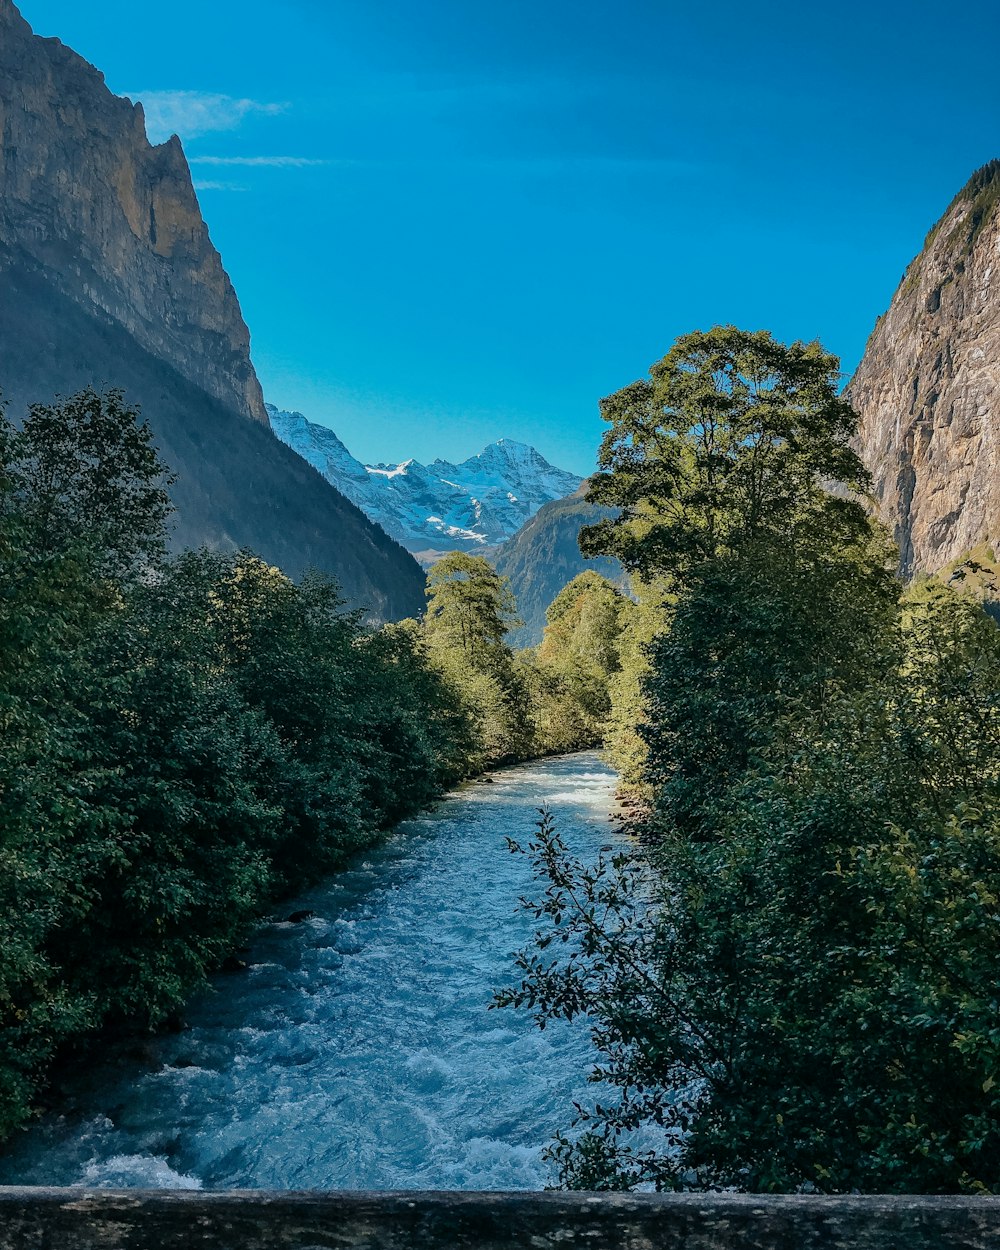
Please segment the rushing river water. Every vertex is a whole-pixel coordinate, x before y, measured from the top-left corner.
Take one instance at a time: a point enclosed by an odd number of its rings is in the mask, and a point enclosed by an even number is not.
[[[493,781],[466,785],[426,816],[406,823],[390,841],[337,877],[285,906],[284,914],[309,908],[315,915],[299,924],[280,922],[261,928],[252,942],[248,972],[222,977],[188,1009],[186,1032],[155,1040],[145,1065],[133,1058],[74,1077],[61,1115],[51,1115],[20,1137],[0,1161],[0,1183],[208,1188],[539,1189],[553,1179],[539,1157],[543,1148],[572,1117],[572,1101],[594,1093],[585,1078],[593,1058],[585,1026],[557,1024],[539,1032],[525,1012],[486,1010],[493,990],[516,979],[511,957],[533,928],[516,901],[533,888],[527,861],[506,851],[505,836],[526,840],[541,805],[550,806],[570,847],[588,860],[612,837],[608,822],[614,776],[595,754],[581,754],[503,771]]]

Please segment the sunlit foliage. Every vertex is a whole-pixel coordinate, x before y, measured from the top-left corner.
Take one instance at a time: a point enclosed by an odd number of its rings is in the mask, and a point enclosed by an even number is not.
[[[865,476],[850,445],[853,415],[836,393],[837,362],[815,345],[784,348],[766,336],[721,329],[681,339],[651,377],[608,400],[600,498],[624,511],[592,531],[588,541],[666,588],[640,684],[647,808],[635,850],[594,866],[576,863],[547,820],[529,847],[540,877],[537,942],[521,955],[522,981],[500,1000],[532,1007],[540,1019],[587,1014],[601,1055],[598,1073],[611,1087],[553,1150],[567,1185],[585,1188],[736,1188],[754,1191],[1000,1192],[1000,1066],[996,979],[1000,925],[1000,736],[1000,632],[978,603],[931,580],[901,593],[887,541],[846,488],[864,489]]]
[[[295,584],[250,553],[192,552],[166,559],[167,474],[151,446],[149,432],[117,392],[86,391],[68,400],[33,408],[21,430],[0,424],[0,1137],[22,1120],[57,1048],[101,1026],[156,1027],[212,972],[273,898],[332,868],[467,772],[468,717],[430,662],[420,633],[404,626],[371,633],[345,610],[334,585],[317,575]]]

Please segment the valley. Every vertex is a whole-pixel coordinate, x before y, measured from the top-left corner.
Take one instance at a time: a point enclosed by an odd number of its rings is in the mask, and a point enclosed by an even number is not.
[[[658,13],[568,12],[543,42],[549,9],[509,9],[374,13],[305,5],[267,16],[275,45],[295,26],[322,50],[322,90],[275,58],[243,95],[264,27],[242,11],[215,43],[138,11],[106,32],[108,57],[142,26],[143,58],[179,83],[118,95],[95,65],[0,1],[0,1182],[124,1190],[228,1189],[570,1190],[831,1196],[1000,1194],[1000,566],[1000,160],[976,168],[926,235],[849,376],[825,337],[862,335],[873,320],[861,286],[948,201],[928,168],[872,150],[852,185],[866,212],[828,214],[828,169],[810,184],[804,152],[743,62],[785,53],[759,13],[723,83],[692,79],[682,124],[696,159],[663,154],[675,79],[634,52],[675,35]],[[718,190],[734,137],[715,105],[765,142],[736,194]],[[899,70],[895,46],[879,45],[882,65],[821,97],[840,102]],[[767,89],[815,128],[785,59]],[[825,29],[799,44],[802,83],[821,76]],[[441,438],[422,459],[375,460],[415,433]],[[224,226],[248,316],[208,229]],[[796,10],[781,36],[800,41],[813,15]],[[287,393],[323,421],[264,402]],[[726,59],[713,29],[693,45]],[[183,66],[156,54],[183,39]],[[726,97],[732,79],[760,105]]]

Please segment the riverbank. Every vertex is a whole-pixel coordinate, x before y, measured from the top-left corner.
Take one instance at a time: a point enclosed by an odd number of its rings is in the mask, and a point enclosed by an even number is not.
[[[532,924],[517,908],[519,895],[530,891],[529,866],[506,850],[505,837],[526,838],[541,806],[550,805],[571,845],[586,859],[616,836],[608,822],[615,777],[593,752],[508,768],[455,790],[434,810],[401,826],[387,842],[350,864],[346,871],[289,902],[283,913],[312,912],[298,925],[282,921],[265,926],[251,939],[245,975],[215,978],[212,990],[191,1003],[185,1033],[152,1039],[146,1060],[116,1071],[117,1056],[75,1081],[63,1107],[15,1141],[0,1162],[2,1183],[198,1187],[539,1189],[551,1181],[539,1153],[571,1116],[573,1099],[586,1095],[591,1053],[586,1028],[567,1026],[537,1031],[526,1014],[487,1011],[493,989],[513,978],[510,953],[522,944]]]

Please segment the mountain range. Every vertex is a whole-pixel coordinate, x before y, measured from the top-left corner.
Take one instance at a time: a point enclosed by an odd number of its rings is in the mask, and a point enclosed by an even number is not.
[[[92,385],[120,385],[149,421],[160,453],[176,473],[173,547],[250,548],[294,577],[312,566],[337,577],[349,602],[381,620],[416,615],[423,606],[423,576],[413,552],[425,562],[452,548],[492,554],[520,589],[529,632],[537,636],[542,600],[578,570],[570,532],[591,517],[579,477],[554,467],[533,448],[503,439],[462,462],[363,464],[326,427],[266,406],[250,355],[250,336],[236,296],[201,214],[185,155],[177,137],[154,146],[147,137],[142,106],[112,94],[99,71],[58,40],[36,37],[11,0],[0,0],[0,394],[15,422],[30,404]],[[957,567],[972,549],[992,562],[1000,527],[1000,160],[976,172],[931,230],[874,331],[847,393],[860,416],[858,447],[874,478],[876,505],[899,543],[903,575]]]
[[[203,219],[179,139],[152,146],[147,138],[142,107],[109,91],[100,72],[58,40],[36,37],[11,0],[0,0],[0,391],[15,422],[32,402],[106,383],[124,388],[129,401],[140,406],[163,458],[179,477],[171,492],[176,509],[172,546],[249,547],[294,577],[311,566],[336,576],[348,601],[382,620],[414,615],[423,607],[423,574],[411,556],[272,434],[249,351],[250,338],[238,301]]]
[[[580,487],[582,478],[551,465],[534,447],[503,438],[458,464],[437,458],[428,466],[411,459],[398,463],[365,464],[355,458],[332,430],[297,413],[266,406],[273,431],[390,535],[427,564],[451,549],[483,554],[508,539],[545,504],[572,494]]]
[[[879,317],[846,394],[859,414],[857,448],[874,479],[874,506],[899,544],[901,575],[940,571],[990,599],[1000,597],[1000,383],[1000,162],[996,160],[977,170],[948,206],[905,273],[886,313]],[[351,474],[357,480],[352,498],[415,551],[430,540],[448,538],[452,546],[488,548],[512,514],[503,517],[500,525],[479,525],[469,512],[449,511],[449,491],[482,456],[455,467],[438,461],[433,465],[363,466],[353,459],[328,430],[317,437],[334,439],[340,458],[334,480],[350,495],[344,483]],[[511,579],[526,626],[512,638],[523,646],[539,641],[546,606],[564,584],[584,568],[592,567],[621,584],[624,577],[615,563],[584,562],[575,545],[579,529],[599,515],[578,484],[537,505],[518,530],[490,552],[499,569]],[[285,418],[283,437],[309,443],[308,454],[317,463],[316,427],[304,435],[305,418]],[[409,516],[401,505],[372,502],[372,480],[385,478],[374,490],[414,506]],[[556,483],[548,478],[539,491],[523,493],[534,500]],[[482,455],[492,457],[504,448],[502,442]],[[439,483],[437,492],[429,492],[428,477]]]

